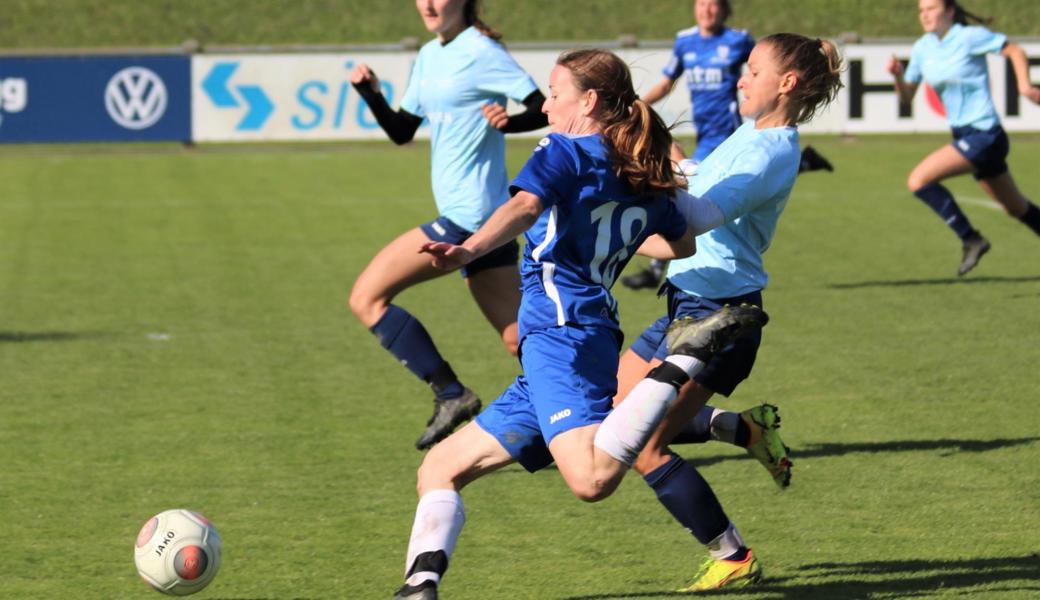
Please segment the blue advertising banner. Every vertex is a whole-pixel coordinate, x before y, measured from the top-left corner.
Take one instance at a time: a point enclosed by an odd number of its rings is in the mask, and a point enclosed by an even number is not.
[[[102,57],[32,57],[0,58],[0,142],[154,141],[163,140],[186,141],[191,140],[191,62],[188,56],[106,56]]]

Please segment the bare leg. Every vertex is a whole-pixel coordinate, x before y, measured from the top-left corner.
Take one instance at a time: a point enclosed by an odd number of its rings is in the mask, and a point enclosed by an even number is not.
[[[516,356],[518,349],[517,318],[520,301],[520,283],[518,270],[514,265],[480,271],[465,280],[472,295],[485,317],[498,333],[507,351]]]

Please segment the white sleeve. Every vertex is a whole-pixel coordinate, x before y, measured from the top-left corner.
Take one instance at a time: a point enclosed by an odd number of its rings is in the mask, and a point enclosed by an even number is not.
[[[715,228],[725,223],[725,217],[719,206],[713,201],[707,198],[694,196],[684,190],[676,190],[673,200],[680,212],[684,217],[688,226],[694,231],[695,235],[699,235]]]

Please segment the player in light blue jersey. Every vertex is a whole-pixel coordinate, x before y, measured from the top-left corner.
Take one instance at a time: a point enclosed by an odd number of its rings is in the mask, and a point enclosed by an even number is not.
[[[650,326],[619,361],[619,410],[633,400],[657,393],[652,381],[643,378],[648,369],[656,368],[666,359],[665,326],[673,319],[708,315],[722,306],[746,303],[762,306],[762,291],[769,281],[761,257],[769,247],[796,178],[800,159],[797,125],[810,121],[817,110],[833,100],[840,88],[841,60],[833,43],[794,34],[775,34],[760,40],[750,55],[747,69],[738,84],[744,96],[739,113],[748,120],[701,163],[696,175],[689,180],[689,201],[683,204],[688,223],[698,233],[696,255],[670,262],[666,284],[669,313]],[[775,407],[765,405],[737,414],[713,409],[705,404],[716,392],[728,396],[751,372],[762,337],[754,330],[718,352],[682,391],[681,398],[634,465],[677,521],[709,549],[710,557],[696,580],[682,591],[693,592],[752,583],[762,577],[759,564],[700,473],[667,447],[680,432],[723,440],[746,448],[769,468],[778,484],[785,487],[790,475],[787,451],[774,430],[778,423]],[[652,237],[640,252],[654,254],[657,240]]]
[[[543,107],[553,133],[542,140],[511,186],[512,197],[471,237],[460,245],[431,241],[422,247],[438,268],[459,268],[526,232],[522,272],[523,297],[519,315],[522,375],[476,419],[438,444],[426,456],[417,474],[419,499],[406,559],[405,582],[394,597],[400,600],[434,600],[465,520],[460,489],[484,475],[516,461],[532,472],[554,463],[574,494],[585,501],[601,500],[613,491],[667,409],[668,398],[649,397],[630,402],[611,412],[621,335],[616,304],[609,291],[618,273],[649,235],[657,235],[665,258],[688,256],[694,251],[693,235],[672,198],[677,186],[670,157],[671,134],[659,117],[634,93],[627,65],[614,54],[600,50],[578,50],[561,55],[550,77],[550,96]],[[766,317],[759,308],[747,307],[722,311],[707,319],[673,328],[673,355],[658,373],[656,382],[672,390],[701,368],[714,349],[746,328],[760,328]]]
[[[431,127],[432,187],[440,217],[399,236],[375,256],[354,283],[349,302],[351,310],[393,356],[435,391],[434,412],[415,447],[427,449],[481,409],[478,397],[462,383],[438,351],[424,326],[407,311],[391,301],[410,286],[444,275],[414,251],[424,241],[462,242],[481,226],[497,207],[508,199],[503,133],[535,130],[547,124],[540,110],[544,97],[533,82],[498,42],[499,35],[485,25],[478,16],[478,0],[418,0],[416,6],[428,30],[438,35],[419,51],[400,110],[392,110],[381,92],[378,79],[366,64],[356,66],[351,80],[391,139],[400,145],[411,140],[425,117]],[[475,301],[513,355],[518,347],[516,317],[519,304],[518,244],[514,241],[462,269],[462,275]],[[509,98],[523,102],[528,111],[510,117],[497,110]]]
[[[1017,218],[1040,236],[1040,209],[1019,190],[1008,168],[1009,138],[1001,126],[991,95],[986,58],[986,54],[1000,54],[1010,61],[1016,77],[1019,94],[1040,105],[1040,88],[1031,84],[1029,77],[1029,61],[1021,47],[1008,41],[1004,34],[992,32],[983,26],[987,21],[968,12],[955,0],[920,0],[918,4],[919,19],[925,34],[913,46],[910,61],[904,72],[902,64],[893,57],[888,68],[895,78],[896,88],[903,102],[910,102],[922,81],[939,93],[952,131],[953,142],[928,155],[910,173],[907,183],[910,190],[938,214],[962,241],[962,255],[957,274],[962,277],[976,266],[992,245],[970,222],[958,206],[952,194],[939,182],[950,177],[971,173],[985,192],[1002,206],[1009,216]],[[980,25],[968,25],[972,20]]]
[[[738,111],[737,83],[755,41],[746,30],[729,28],[725,24],[733,13],[729,0],[695,0],[693,9],[697,26],[678,32],[670,60],[663,70],[664,77],[643,95],[644,100],[652,104],[669,95],[682,75],[686,72],[686,82],[691,102],[693,122],[697,133],[695,150],[690,160],[682,160],[682,149],[677,147],[673,156],[684,169],[686,175],[692,175],[697,165],[738,128],[742,122]],[[655,289],[659,286],[666,264],[655,260],[645,269],[622,278],[622,284],[633,289],[651,288]],[[831,164],[810,146],[806,146],[801,155],[800,171],[833,170]]]

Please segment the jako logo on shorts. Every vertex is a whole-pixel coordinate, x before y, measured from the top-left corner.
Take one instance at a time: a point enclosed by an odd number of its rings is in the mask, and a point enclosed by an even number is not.
[[[554,424],[559,421],[572,415],[571,409],[568,408],[551,415],[550,420],[550,424]]]

